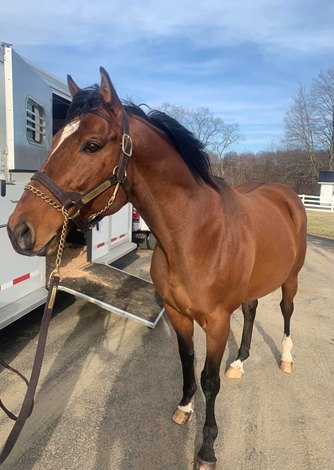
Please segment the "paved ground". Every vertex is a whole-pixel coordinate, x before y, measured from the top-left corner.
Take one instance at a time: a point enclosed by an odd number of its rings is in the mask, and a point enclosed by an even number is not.
[[[204,401],[201,391],[195,396],[196,417],[184,428],[172,424],[170,417],[181,394],[181,376],[175,336],[167,320],[163,318],[153,331],[132,321],[106,312],[92,305],[61,293],[57,300],[56,314],[52,320],[46,355],[34,410],[13,452],[2,468],[10,470],[167,470],[191,470],[195,452],[200,444],[204,412]],[[251,357],[246,365],[246,373],[240,382],[230,382],[224,379],[217,403],[217,420],[220,431],[216,446],[219,463],[218,470],[328,470],[333,468],[333,345],[334,341],[333,300],[334,243],[311,237],[306,263],[300,279],[300,289],[292,322],[292,334],[294,345],[295,370],[292,376],[283,375],[278,368],[283,324],[278,305],[280,298],[278,291],[260,302],[254,331]],[[41,312],[38,310],[0,333],[0,356],[29,376],[38,333]],[[24,384],[6,371],[0,371],[0,395],[10,407],[17,410],[24,393]],[[237,351],[242,325],[241,311],[233,315],[232,329],[222,365],[222,373]],[[202,367],[204,358],[204,336],[197,327],[195,339],[197,354],[197,377]],[[142,253],[132,266],[137,270],[147,270],[149,263],[147,255]],[[10,428],[8,420],[0,416],[0,443],[4,440]]]

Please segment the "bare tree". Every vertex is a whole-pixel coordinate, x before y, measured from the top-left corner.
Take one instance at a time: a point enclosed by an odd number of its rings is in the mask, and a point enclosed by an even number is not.
[[[229,147],[236,143],[237,143],[241,140],[241,136],[239,130],[239,123],[229,124],[225,124],[222,120],[220,132],[217,138],[214,138],[211,144],[213,152],[221,158],[223,157]]]
[[[212,152],[209,152],[209,156],[211,165],[211,169],[212,173],[213,174],[220,177],[223,177],[224,173],[223,163],[223,159],[216,153]]]
[[[292,104],[285,116],[285,142],[288,149],[297,149],[306,151],[310,159],[312,175],[315,176],[316,168],[316,151],[321,150],[325,150],[328,154],[328,158],[327,169],[334,170],[334,68],[329,70],[320,72],[313,82],[309,92],[301,84],[297,93],[293,98]]]
[[[302,149],[307,151],[311,164],[312,172],[315,176],[316,166],[315,158],[316,144],[316,116],[314,103],[310,95],[300,83],[300,85],[297,93],[293,98],[293,103],[285,116],[285,142],[288,149]]]
[[[180,106],[176,106],[165,102],[160,109],[180,122],[193,133],[205,146],[210,155],[213,166],[216,169],[215,174],[222,175],[222,166],[221,161],[223,156],[229,147],[240,141],[241,137],[238,123],[226,124],[222,118],[215,116],[209,108],[202,107],[196,108],[187,108]]]
[[[321,146],[328,151],[328,170],[334,170],[334,69],[328,69],[330,70],[320,72],[316,79],[314,79],[311,90],[311,94],[313,101],[315,104],[315,119],[316,117],[315,131]]]

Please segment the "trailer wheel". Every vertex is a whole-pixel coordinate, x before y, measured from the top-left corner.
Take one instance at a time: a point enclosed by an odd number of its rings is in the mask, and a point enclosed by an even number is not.
[[[147,249],[147,236],[146,234],[143,236],[141,236],[137,238],[137,244],[140,249],[145,249],[143,250]]]
[[[155,247],[156,243],[156,239],[154,235],[151,232],[146,235],[146,241],[147,249],[153,250]]]

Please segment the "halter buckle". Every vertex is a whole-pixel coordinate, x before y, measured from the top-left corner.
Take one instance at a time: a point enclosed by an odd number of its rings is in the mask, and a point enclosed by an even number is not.
[[[132,139],[130,135],[126,133],[123,133],[121,146],[122,150],[122,151],[127,157],[131,157],[132,155]]]

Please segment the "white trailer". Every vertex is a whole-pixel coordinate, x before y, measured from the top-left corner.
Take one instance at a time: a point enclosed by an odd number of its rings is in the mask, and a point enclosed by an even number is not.
[[[71,99],[66,83],[41,70],[17,54],[9,44],[1,43],[0,54],[0,236],[0,328],[4,327],[45,302],[46,298],[46,260],[42,257],[27,257],[17,254],[13,249],[7,235],[6,225],[8,218],[21,196],[24,186],[30,179],[32,175],[42,164],[50,148],[52,137],[64,124]],[[132,206],[128,204],[114,216],[105,217],[87,236],[87,250],[89,261],[107,265],[135,249],[137,245],[132,242]],[[117,306],[110,305],[110,310],[120,312]],[[72,289],[71,293],[77,294]]]
[[[135,208],[133,208],[133,219],[132,217],[133,222],[132,226],[133,232],[132,239],[140,248],[152,250],[154,249],[156,244],[156,240],[153,234],[148,226],[144,220]]]

